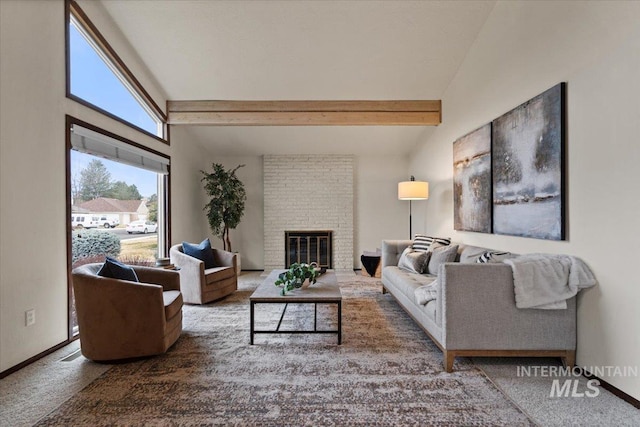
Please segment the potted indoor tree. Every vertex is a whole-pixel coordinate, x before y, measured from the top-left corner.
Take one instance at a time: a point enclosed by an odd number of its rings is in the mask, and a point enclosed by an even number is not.
[[[207,213],[208,222],[213,234],[219,237],[223,242],[224,250],[232,252],[231,242],[229,236],[229,231],[237,227],[244,213],[245,208],[246,192],[243,184],[236,175],[236,171],[246,165],[240,165],[231,170],[227,170],[220,164],[215,163],[212,165],[213,171],[209,173],[201,170],[203,176],[204,187],[210,199],[204,209]]]

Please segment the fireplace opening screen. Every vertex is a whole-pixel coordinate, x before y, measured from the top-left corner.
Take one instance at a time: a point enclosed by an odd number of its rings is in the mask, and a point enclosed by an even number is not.
[[[292,263],[307,263],[316,262],[320,268],[332,269],[332,231],[285,231],[285,264],[288,269]]]

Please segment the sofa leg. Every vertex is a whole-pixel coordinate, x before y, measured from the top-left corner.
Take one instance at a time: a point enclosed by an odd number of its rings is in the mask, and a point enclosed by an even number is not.
[[[576,354],[575,350],[567,350],[564,357],[562,357],[562,362],[565,368],[573,368],[575,365]]]
[[[455,353],[451,351],[444,351],[443,353],[444,359],[445,371],[449,373],[453,372],[453,366],[455,357]]]

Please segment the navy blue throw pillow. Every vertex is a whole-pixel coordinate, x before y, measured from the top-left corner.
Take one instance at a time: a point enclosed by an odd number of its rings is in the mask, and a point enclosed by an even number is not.
[[[131,266],[126,265],[110,257],[106,257],[105,263],[104,264],[97,274],[100,276],[104,277],[136,282],[140,282],[134,270]]]
[[[194,244],[186,242],[182,242],[183,251],[185,254],[196,258],[204,262],[205,269],[214,268],[215,264],[211,244],[208,238],[198,244]]]

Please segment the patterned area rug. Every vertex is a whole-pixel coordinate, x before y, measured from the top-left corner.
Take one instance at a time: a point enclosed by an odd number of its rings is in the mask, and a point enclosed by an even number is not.
[[[248,298],[257,284],[257,280],[241,282],[239,291],[222,301],[203,306],[184,306],[184,331],[175,345],[164,355],[129,363],[116,365],[56,410],[41,420],[37,425],[97,425],[260,425],[264,426],[305,425],[360,425],[364,426],[403,425],[494,425],[529,426],[534,424],[477,369],[470,362],[458,361],[452,374],[443,372],[442,354],[388,294],[383,296],[379,280],[351,276],[346,283],[340,278],[343,295],[343,345],[337,346],[335,335],[258,335],[253,346],[249,345]],[[282,328],[313,327],[313,305],[288,305]],[[256,312],[259,328],[275,328],[283,309],[282,305],[258,305]],[[320,328],[335,328],[336,308],[329,306],[318,306],[318,324]]]

